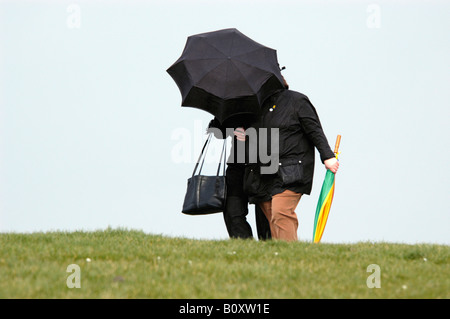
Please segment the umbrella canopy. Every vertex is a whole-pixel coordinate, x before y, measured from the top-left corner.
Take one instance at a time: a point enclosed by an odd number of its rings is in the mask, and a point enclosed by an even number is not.
[[[318,243],[321,239],[324,232],[334,195],[335,185],[335,174],[328,169],[323,183],[316,210],[315,217],[314,225],[313,238],[314,243]],[[338,135],[334,152],[338,159],[338,151],[341,137],[342,136]]]
[[[182,97],[182,106],[195,107],[209,112],[215,116],[222,122],[232,115],[243,113],[259,113],[260,105],[266,97],[278,90],[284,88],[275,50],[264,46],[254,41],[240,32],[236,29],[226,29],[189,36],[181,56],[167,71],[179,87]]]

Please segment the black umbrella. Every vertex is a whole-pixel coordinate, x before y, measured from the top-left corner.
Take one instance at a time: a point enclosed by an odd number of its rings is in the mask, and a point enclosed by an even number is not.
[[[182,106],[195,107],[209,112],[215,116],[222,122],[231,116],[241,113],[258,113],[263,100],[275,91],[283,88],[283,81],[277,59],[277,55],[275,50],[264,46],[254,41],[240,32],[236,29],[225,29],[217,31],[199,34],[188,37],[184,50],[181,56],[167,71],[179,87],[182,97]]]

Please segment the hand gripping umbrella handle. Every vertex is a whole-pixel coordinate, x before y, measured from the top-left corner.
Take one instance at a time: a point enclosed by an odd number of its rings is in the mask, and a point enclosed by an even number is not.
[[[340,145],[341,135],[337,135],[337,137],[335,147],[334,152],[337,156],[338,153],[338,150]]]

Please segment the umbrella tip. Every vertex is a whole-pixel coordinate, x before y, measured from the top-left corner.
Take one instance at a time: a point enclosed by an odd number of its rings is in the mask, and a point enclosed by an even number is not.
[[[284,66],[280,68],[280,71],[282,71],[287,68]]]

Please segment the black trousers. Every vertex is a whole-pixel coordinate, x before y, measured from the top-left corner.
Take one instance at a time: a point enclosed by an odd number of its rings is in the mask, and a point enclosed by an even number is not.
[[[248,211],[248,198],[243,189],[243,182],[245,166],[244,164],[228,164],[226,175],[227,193],[226,204],[224,212],[224,218],[226,227],[230,238],[253,238],[253,235],[251,227],[247,220]],[[259,205],[255,205],[255,216],[258,238],[262,240],[270,239],[271,237],[269,222],[260,208]]]

